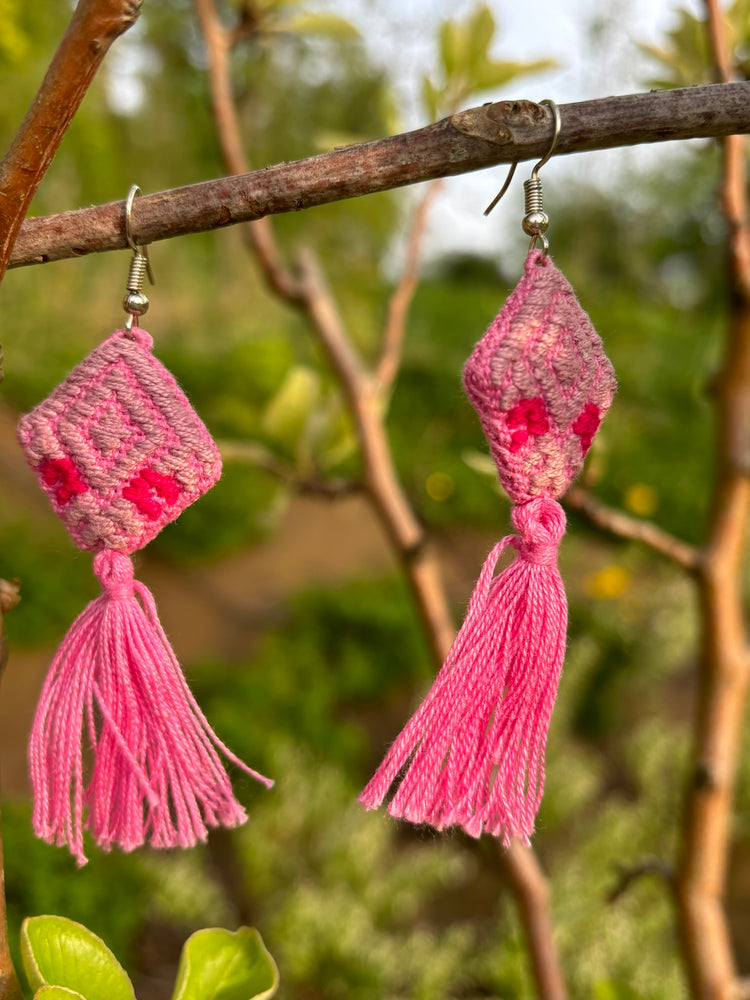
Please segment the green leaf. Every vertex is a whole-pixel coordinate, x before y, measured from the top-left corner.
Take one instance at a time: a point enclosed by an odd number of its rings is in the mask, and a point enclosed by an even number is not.
[[[542,59],[530,62],[502,61],[487,60],[476,65],[472,79],[473,89],[480,90],[498,87],[523,74],[534,73],[556,68],[558,64],[552,59]]]
[[[90,1000],[135,1000],[133,987],[126,973],[107,946],[99,937],[82,925],[61,916],[38,916],[25,919],[21,929],[21,946],[23,963],[30,986],[36,991],[45,986],[63,987]]]
[[[282,29],[297,34],[322,36],[339,39],[351,39],[360,37],[359,31],[348,20],[335,14],[319,13],[301,13],[285,21]]]
[[[489,7],[484,4],[479,4],[469,16],[466,23],[467,53],[467,69],[471,69],[473,65],[488,58],[488,53],[494,37],[496,25],[495,20]]]
[[[445,21],[441,23],[439,31],[439,47],[442,66],[446,80],[450,79],[457,67],[457,48],[458,30],[455,24],[450,21]]]
[[[81,994],[76,991],[60,986],[44,986],[36,992],[34,996],[34,1000],[86,1000],[86,998]]]
[[[304,432],[311,414],[319,402],[320,394],[320,375],[312,369],[304,366],[296,366],[291,368],[280,388],[265,410],[262,420],[263,430],[276,441],[291,448],[295,447]]]
[[[255,929],[244,927],[235,932],[214,928],[198,931],[187,940],[182,951],[173,1000],[264,1000],[274,994],[278,986],[278,971],[259,934]]]
[[[425,76],[422,82],[422,99],[430,121],[438,118],[442,94],[441,90],[435,86],[430,78]]]
[[[683,10],[679,12],[677,26],[667,33],[667,42],[663,48],[647,44],[640,44],[639,49],[661,64],[662,71],[666,70],[668,75],[659,81],[658,85],[670,87],[693,85],[705,82],[711,82],[713,78],[713,61],[710,55],[707,36],[703,20],[698,18],[691,13]],[[651,81],[652,85],[658,81]]]
[[[318,410],[318,424],[311,442],[314,453],[324,469],[330,469],[344,461],[355,452],[358,444],[348,409],[344,404],[339,393],[333,391]]]

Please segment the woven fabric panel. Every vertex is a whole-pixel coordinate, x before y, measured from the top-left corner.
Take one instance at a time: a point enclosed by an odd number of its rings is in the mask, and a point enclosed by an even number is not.
[[[129,334],[119,329],[87,356],[49,396],[19,422],[19,441],[54,509],[79,547],[93,551],[111,549],[128,554],[146,545],[168,523],[215,484],[221,473],[221,458],[211,436],[171,374],[151,353],[152,340],[146,332],[135,328]]]
[[[464,371],[464,386],[478,414],[503,486],[515,505],[542,495],[556,498],[562,495],[582,468],[584,458],[616,391],[615,376],[600,339],[566,279],[548,257],[531,250],[526,259],[525,274],[469,358]]]

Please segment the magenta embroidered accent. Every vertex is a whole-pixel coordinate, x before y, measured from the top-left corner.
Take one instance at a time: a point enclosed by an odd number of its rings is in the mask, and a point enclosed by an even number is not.
[[[52,844],[67,844],[79,864],[84,864],[83,831],[86,827],[105,851],[115,844],[128,851],[148,841],[155,847],[188,847],[205,838],[208,826],[241,824],[247,816],[235,797],[218,752],[269,788],[273,783],[245,765],[216,737],[194,699],[159,622],[153,599],[146,586],[134,581],[129,553],[144,545],[219,479],[221,459],[212,438],[169,372],[149,353],[153,342],[146,332],[135,328],[129,334],[120,329],[93,351],[50,396],[19,422],[19,439],[53,506],[80,547],[95,551],[94,568],[104,591],[75,621],[56,655],[42,691],[31,734],[29,757],[35,803],[33,823],[36,834]],[[85,783],[82,745],[84,729],[93,751],[93,765]]]
[[[557,550],[566,526],[564,512],[556,501],[574,478],[616,390],[614,374],[599,338],[565,278],[540,250],[527,255],[525,274],[469,358],[464,373],[465,389],[480,418],[503,484],[515,505],[511,516],[517,535],[507,536],[492,550],[482,570],[462,626],[428,696],[396,740],[359,800],[369,809],[377,807],[393,792],[388,808],[391,815],[442,829],[456,824],[476,838],[483,832],[529,843],[543,791],[545,743],[564,656],[568,607],[557,565]],[[510,543],[519,551],[516,560],[495,578],[496,561]]]

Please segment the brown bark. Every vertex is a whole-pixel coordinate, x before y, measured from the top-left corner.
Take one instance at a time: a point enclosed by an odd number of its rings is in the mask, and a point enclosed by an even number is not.
[[[500,849],[501,862],[514,890],[514,895],[529,947],[537,992],[540,1000],[566,1000],[568,994],[556,948],[552,916],[549,884],[533,851],[515,840],[508,849]]]
[[[467,110],[415,131],[260,170],[139,197],[133,213],[135,227],[143,244],[226,226],[496,165],[541,156],[548,150],[551,131],[551,111],[530,101],[504,101]],[[750,83],[734,83],[613,97],[560,106],[562,126],[555,155],[645,143],[750,132]],[[124,248],[123,204],[119,202],[25,221],[11,258],[11,266],[22,266]],[[226,150],[237,163],[236,151]]]
[[[678,920],[692,997],[702,1000],[728,1000],[738,994],[738,985],[724,901],[735,783],[750,670],[750,661],[742,592],[742,570],[750,496],[750,232],[746,187],[746,148],[741,136],[730,136],[723,141],[722,205],[728,226],[727,253],[730,290],[730,322],[726,353],[718,380],[716,439],[717,468],[705,552],[698,569],[701,620],[703,637],[693,747],[692,774],[686,794],[677,881]],[[716,0],[705,0],[708,31],[718,80],[730,81],[732,71],[721,11]]]
[[[0,163],[0,280],[7,268],[15,240],[33,198],[96,72],[113,41],[131,26],[137,18],[142,0],[79,0],[68,27],[35,98],[10,147]]]

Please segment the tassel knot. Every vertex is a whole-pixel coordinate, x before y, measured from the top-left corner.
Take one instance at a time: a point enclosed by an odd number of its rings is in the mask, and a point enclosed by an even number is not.
[[[565,528],[565,515],[560,505],[545,495],[515,506],[512,521],[520,535],[508,536],[495,546],[482,569],[462,627],[430,692],[391,748],[378,771],[359,798],[367,808],[374,808],[392,794],[388,808],[391,815],[443,829],[455,824],[476,838],[484,832],[501,836],[507,845],[513,836],[529,843],[544,785],[544,746],[564,653],[568,609],[556,564],[558,546]],[[519,556],[500,575],[494,576],[498,558],[509,543],[518,548]]]
[[[512,523],[521,536],[513,539],[512,543],[526,562],[538,565],[552,566],[556,564],[559,545],[565,531],[566,521],[564,511],[557,502],[546,496],[541,496],[514,507],[511,514]]]
[[[123,553],[111,550],[105,550],[96,554],[93,561],[94,572],[100,581],[104,592],[112,600],[125,600],[134,596],[134,571],[131,559]]]

